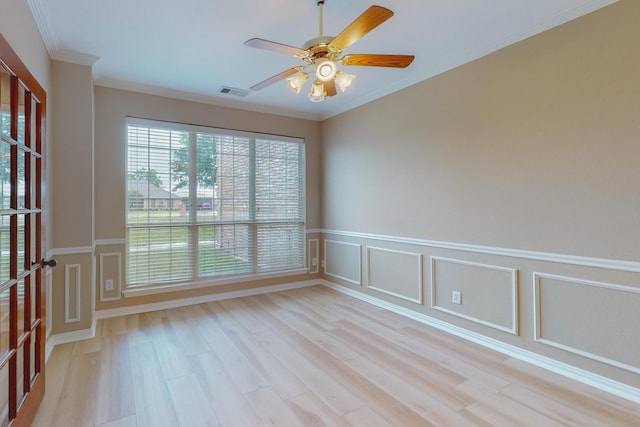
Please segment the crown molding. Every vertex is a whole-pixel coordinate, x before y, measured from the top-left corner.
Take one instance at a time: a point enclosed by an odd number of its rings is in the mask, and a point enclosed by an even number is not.
[[[61,49],[55,51],[50,55],[51,59],[74,64],[91,67],[101,58],[94,55],[86,54],[78,52]]]
[[[45,0],[28,0],[28,4],[30,8],[35,21],[50,57],[52,57],[57,48],[58,44],[50,21]]]
[[[46,0],[27,0],[33,16],[50,58],[54,60],[57,60],[69,63],[91,67],[100,59],[98,56],[62,49],[59,46],[51,21]]]

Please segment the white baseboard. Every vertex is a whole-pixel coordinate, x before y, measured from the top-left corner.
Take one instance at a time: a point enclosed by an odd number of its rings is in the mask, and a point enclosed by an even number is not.
[[[309,280],[277,285],[266,286],[239,291],[235,291],[204,295],[196,297],[170,300],[161,302],[137,305],[96,311],[96,318],[101,319],[168,309],[197,304],[229,299],[275,292],[311,286],[320,284],[318,280]]]
[[[99,310],[95,312],[91,328],[70,332],[52,335],[47,339],[45,349],[45,361],[48,359],[56,345],[89,339],[95,337],[97,320],[102,319],[174,308],[197,304],[241,297],[263,294],[317,285],[319,284],[319,280],[310,280],[285,284],[268,286],[244,290],[205,295],[197,297],[179,299],[155,303],[146,304],[103,310]]]
[[[556,360],[485,336],[428,316],[346,287],[321,279],[320,282],[325,286],[342,293],[356,298],[438,329],[514,358],[556,373],[635,403],[640,403],[640,389],[610,379]]]
[[[95,317],[90,328],[69,332],[50,335],[46,342],[45,349],[45,364],[49,358],[53,350],[56,345],[79,341],[95,337],[96,327],[96,320]]]

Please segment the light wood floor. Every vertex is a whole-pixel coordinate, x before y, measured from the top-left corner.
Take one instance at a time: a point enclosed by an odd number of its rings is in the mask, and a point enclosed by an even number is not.
[[[640,426],[639,406],[473,344],[321,286],[109,319],[99,322],[95,339],[55,347],[47,365],[47,392],[33,426],[140,426],[287,426],[495,426]]]

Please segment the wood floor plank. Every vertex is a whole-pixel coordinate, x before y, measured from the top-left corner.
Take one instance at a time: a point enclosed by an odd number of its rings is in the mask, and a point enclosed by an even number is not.
[[[188,358],[168,319],[165,317],[157,319],[157,323],[152,326],[154,335],[152,343],[155,347],[159,362],[165,379],[180,377],[191,373],[191,367],[188,362]]]
[[[536,383],[537,394],[542,394],[551,399],[569,406],[573,407],[582,414],[586,414],[594,418],[601,417],[605,420],[615,420],[621,424],[637,422],[639,408],[637,404],[617,398],[610,394],[576,382],[568,378],[551,373],[546,370],[515,359],[507,359],[501,364],[512,378],[513,383],[531,389],[531,384]]]
[[[215,427],[221,425],[203,390],[198,380],[194,374],[190,374],[180,377],[172,378],[167,380],[167,386],[178,420],[179,426],[184,427],[198,426],[199,427]]]
[[[337,326],[333,323],[341,319],[339,316],[334,316],[327,310],[323,310],[317,305],[307,303],[304,299],[297,297],[295,291],[289,291],[280,293],[272,299],[272,295],[267,294],[266,297],[272,301],[282,309],[296,317],[303,319],[308,318],[308,324],[313,327],[323,331],[334,329]]]
[[[120,316],[104,319],[102,319],[102,327],[100,330],[100,336],[117,335],[126,334],[127,332],[126,320],[124,316]]]
[[[351,367],[365,376],[380,387],[404,403],[412,410],[433,424],[447,426],[468,427],[473,426],[473,424],[443,403],[432,397],[423,390],[399,378],[388,371],[385,366],[381,366],[363,357],[346,362]]]
[[[51,427],[84,426],[94,426],[94,421],[95,407],[97,399],[97,376],[94,374],[98,371],[100,356],[99,352],[80,354],[71,358],[68,370],[65,377],[63,389],[59,399],[55,412],[52,417]]]
[[[264,426],[299,426],[304,425],[272,388],[268,387],[251,392],[246,395],[249,402],[253,409],[259,416]]]
[[[251,332],[257,332],[265,330],[267,327],[257,316],[256,318],[254,311],[244,303],[244,299],[240,298],[234,299],[220,301],[208,304],[215,311],[218,306],[221,306],[225,310],[227,314],[232,316],[248,330]]]
[[[132,379],[132,384],[134,395],[136,419],[138,426],[173,427],[177,426],[177,421],[172,402],[169,396],[164,375],[157,356],[155,347],[153,343],[144,343],[130,347],[130,352]]]
[[[252,336],[250,331],[246,329],[230,315],[220,315],[220,310],[225,310],[222,306],[211,313],[219,324],[223,332],[227,337],[253,366],[267,382],[278,394],[284,400],[309,392],[308,388],[304,384],[294,373],[263,346]],[[210,306],[206,305],[205,310],[210,309]]]
[[[247,400],[215,354],[212,352],[190,357],[191,362],[194,367],[194,372],[199,380],[211,406],[221,424],[227,426],[243,426],[250,427],[263,425],[260,419],[255,413]]]
[[[123,418],[102,424],[98,425],[95,426],[97,427],[137,427],[136,418],[135,416],[131,416],[129,417]]]
[[[325,404],[312,393],[307,393],[287,400],[286,403],[299,420],[300,425],[307,426],[345,427],[350,426],[344,419],[337,416]]]
[[[134,345],[149,342],[153,339],[152,329],[145,323],[146,313],[140,314],[133,314],[125,316],[125,322],[127,330],[127,338],[130,345]]]
[[[84,354],[98,352],[101,350],[102,340],[101,334],[97,333],[95,337],[71,343],[73,347],[72,355],[75,356],[80,354]]]
[[[409,410],[402,413],[387,420],[389,424],[395,427],[434,427],[437,425],[432,423],[421,417],[412,410]],[[496,427],[495,425],[490,427]]]
[[[206,318],[206,314],[196,305],[193,306],[181,307],[168,310],[165,311],[173,332],[178,339],[183,352],[187,355],[194,355],[204,353],[211,351],[208,341],[202,335],[198,333],[199,328],[193,328]]]
[[[304,313],[308,316],[315,322],[320,325],[324,325],[325,329],[332,329],[335,327],[333,323],[342,319],[342,318],[329,308],[324,305],[318,303],[317,295],[319,295],[319,292],[295,292],[298,290],[293,290],[291,296],[295,304],[290,304],[291,308],[299,307],[298,310],[300,313]]]
[[[198,321],[193,323],[192,326],[195,330],[199,331],[205,342],[207,342],[212,352],[214,352],[238,387],[242,393],[247,393],[268,386],[268,382],[245,356],[226,335],[222,329],[220,324],[210,315],[205,315],[198,318]]]
[[[593,411],[578,402],[572,403],[566,401],[553,398],[539,392],[535,392],[525,387],[515,384],[505,387],[501,393],[510,399],[535,410],[565,425],[579,427],[587,425],[591,427],[609,427],[612,420],[615,420],[615,425],[621,427],[626,426],[631,427],[638,421],[625,421],[625,416],[621,413],[611,413],[606,415],[606,421],[600,420],[601,411]],[[565,408],[570,404],[575,410],[568,414]]]
[[[58,407],[66,377],[72,357],[72,352],[74,348],[74,343],[69,343],[56,346],[51,354],[46,367],[46,397],[42,402],[39,410],[34,419],[32,427],[50,427],[54,413]]]
[[[389,427],[393,425],[388,423],[385,419],[368,407],[363,407],[350,413],[344,415],[343,418],[347,423],[349,425],[353,427],[364,426]]]
[[[359,352],[350,347],[345,345],[323,329],[319,330],[310,324],[308,319],[303,315],[290,312],[286,310],[276,310],[271,314],[288,325],[297,332],[338,359],[343,360],[349,360],[361,356]]]
[[[99,354],[99,366],[96,373],[98,377],[97,388],[97,394],[94,423],[101,424],[136,414],[131,377],[132,379],[128,343],[126,335],[108,335],[102,337],[102,349]]]
[[[381,339],[365,329],[349,323],[342,323],[345,327],[331,333],[342,338],[343,342],[359,348],[366,358],[379,365],[384,366],[397,377],[422,390],[433,398],[443,403],[455,411],[461,410],[471,402],[460,394],[456,394],[452,387],[467,379],[414,353],[393,345],[391,341]]]
[[[358,409],[365,405],[354,396],[339,383],[319,369],[295,349],[288,345],[278,334],[268,330],[254,333],[255,338],[272,352],[279,360],[290,368],[307,387],[311,390],[331,408],[336,414],[340,416]]]
[[[469,405],[466,409],[483,419],[491,423],[501,423],[511,425],[519,425],[533,427],[543,426],[548,427],[562,427],[563,424],[550,417],[543,414],[534,409],[515,401],[500,393],[494,393],[482,385],[473,381],[468,381],[455,387],[456,390],[469,396],[475,403]]]

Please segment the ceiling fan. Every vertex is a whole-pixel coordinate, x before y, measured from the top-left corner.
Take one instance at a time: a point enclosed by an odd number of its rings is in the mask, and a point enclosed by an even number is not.
[[[374,5],[370,7],[350,24],[336,37],[323,36],[323,6],[326,0],[317,0],[319,12],[319,37],[307,41],[302,48],[292,46],[259,38],[253,38],[245,42],[245,46],[268,50],[293,56],[302,60],[305,64],[291,68],[273,76],[251,87],[252,91],[258,91],[287,77],[289,86],[298,94],[310,76],[308,70],[313,72],[315,79],[308,97],[313,102],[320,102],[329,97],[336,95],[336,85],[344,92],[352,82],[355,76],[339,70],[336,64],[340,63],[345,66],[366,66],[400,68],[405,68],[411,64],[414,59],[414,55],[363,54],[349,54],[342,56],[343,51],[372,30],[393,16],[393,12],[383,7]]]

